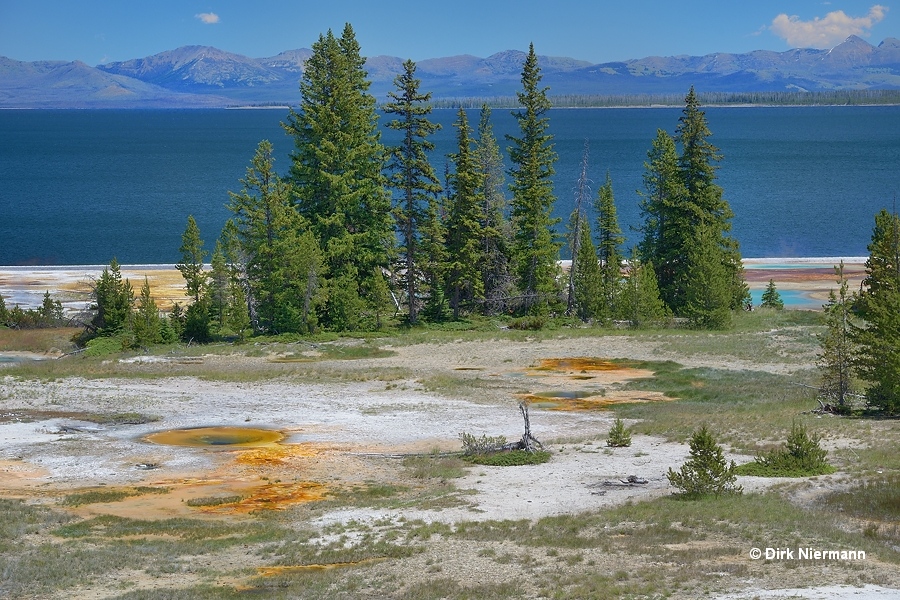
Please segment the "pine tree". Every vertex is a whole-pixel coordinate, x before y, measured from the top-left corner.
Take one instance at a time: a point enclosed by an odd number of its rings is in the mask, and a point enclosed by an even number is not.
[[[693,433],[689,443],[689,458],[677,472],[670,468],[666,474],[671,485],[679,490],[680,495],[689,499],[694,499],[709,495],[718,496],[728,494],[741,494],[742,488],[736,485],[737,478],[735,473],[736,465],[733,459],[729,464],[725,459],[723,451],[705,424]]]
[[[237,270],[244,273],[256,328],[262,331],[280,332],[291,331],[307,332],[312,322],[309,311],[316,305],[308,295],[310,288],[320,295],[319,278],[324,270],[318,245],[306,225],[306,221],[297,213],[292,204],[290,185],[275,173],[271,144],[265,140],[259,145],[245,176],[241,181],[243,188],[240,193],[231,193],[230,209],[235,215],[229,226],[233,254],[243,260],[243,265]]]
[[[450,177],[449,204],[446,227],[447,258],[447,282],[454,319],[458,319],[462,304],[482,300],[484,291],[481,267],[483,262],[481,221],[484,203],[482,175],[478,168],[472,148],[472,132],[464,109],[459,109],[456,123],[458,146],[457,153],[450,157],[455,169]]]
[[[141,288],[138,303],[136,314],[134,315],[133,326],[135,345],[141,347],[163,342],[161,334],[162,324],[159,314],[159,310],[152,296],[148,278],[145,275],[145,280]]]
[[[684,277],[684,303],[681,314],[688,318],[692,327],[702,329],[726,329],[732,325],[732,311],[731,303],[733,299],[730,276],[720,248],[715,230],[709,226],[701,225],[696,231],[697,237],[692,246],[688,248],[687,267]]]
[[[601,284],[600,315],[604,321],[610,321],[621,313],[618,306],[622,280],[621,267],[622,260],[620,247],[624,240],[618,221],[611,179],[608,172],[604,184],[599,190],[595,207],[597,214],[597,256],[599,260],[601,272]]]
[[[856,314],[865,321],[864,325],[853,327],[853,339],[858,348],[856,363],[859,375],[870,384],[866,394],[868,404],[888,414],[900,414],[900,215],[883,210],[875,216],[875,224],[871,242],[868,247],[870,255],[866,262],[866,274],[856,306]]]
[[[447,234],[445,223],[445,211],[440,201],[435,198],[429,201],[421,231],[421,245],[424,262],[422,266],[424,281],[423,293],[425,297],[424,313],[427,319],[436,322],[443,321],[446,317],[449,308],[445,292],[448,261],[448,257],[446,244]]]
[[[121,277],[120,266],[117,260],[113,258],[109,266],[105,268],[95,283],[92,293],[93,304],[92,308],[97,311],[91,322],[90,328],[99,336],[110,336],[130,330],[132,306],[134,302],[133,288],[128,280]]]
[[[484,309],[485,314],[497,314],[504,311],[513,292],[515,285],[510,273],[510,264],[509,251],[512,234],[510,224],[506,218],[507,200],[504,193],[505,181],[503,161],[491,122],[491,110],[485,103],[481,109],[475,149],[475,157],[482,179],[483,213],[481,219],[483,266],[482,273],[485,300]]]
[[[186,283],[187,295],[195,301],[199,301],[201,296],[204,292],[207,277],[203,270],[203,262],[208,253],[203,250],[203,242],[200,237],[200,231],[192,214],[188,219],[186,228],[182,236],[182,244],[179,249],[182,259],[180,263],[176,264],[176,268],[180,271]]]
[[[683,292],[680,286],[681,275],[686,268],[686,249],[689,245],[688,237],[691,231],[690,216],[684,209],[689,205],[686,201],[687,191],[682,181],[678,165],[678,157],[674,140],[665,130],[659,129],[650,149],[643,176],[644,188],[640,204],[643,223],[641,229],[643,236],[638,248],[641,260],[645,263],[652,263],[658,280],[658,285],[662,299],[670,307],[683,305]]]
[[[632,327],[639,328],[654,324],[658,325],[670,320],[671,314],[660,295],[657,278],[652,263],[643,263],[633,255],[629,263],[628,271],[623,288],[620,304],[622,317],[630,322]]]
[[[708,227],[722,256],[722,264],[725,269],[731,296],[729,305],[731,309],[739,309],[744,305],[748,295],[748,290],[743,278],[743,271],[738,242],[727,235],[731,228],[731,220],[734,215],[728,203],[723,197],[723,189],[715,183],[717,164],[722,158],[717,148],[707,140],[711,135],[705,116],[692,86],[685,100],[685,106],[677,128],[675,137],[682,149],[679,161],[682,182],[685,188],[690,206],[695,215],[693,227]]]
[[[442,127],[429,121],[427,117],[431,112],[430,101],[431,93],[419,93],[420,80],[415,77],[416,64],[408,59],[403,65],[404,71],[394,79],[396,90],[388,93],[389,101],[384,107],[384,113],[399,116],[387,124],[388,128],[403,132],[403,140],[399,146],[390,149],[391,159],[388,167],[390,171],[389,184],[399,195],[393,212],[400,235],[400,252],[401,280],[406,291],[409,323],[417,324],[420,299],[420,284],[424,259],[420,243],[422,222],[426,219],[429,204],[441,191],[441,186],[427,155],[435,146],[427,137]],[[384,283],[383,278],[376,277],[379,283]]]
[[[855,300],[855,296],[848,292],[848,281],[844,274],[844,265],[842,261],[835,269],[839,286],[837,295],[834,290],[830,290],[828,303],[824,307],[825,331],[817,335],[822,350],[817,361],[821,375],[820,393],[830,402],[834,402],[840,412],[848,411],[851,403],[850,398],[853,391],[852,372],[855,349],[851,334],[851,307]]]
[[[784,303],[776,287],[774,280],[771,278],[761,297],[761,307],[770,308],[778,310],[782,310],[784,307]]]
[[[217,239],[211,260],[211,267],[208,280],[208,294],[210,305],[211,318],[214,322],[217,330],[222,330],[225,326],[226,318],[231,299],[230,273],[221,241]]]
[[[557,156],[552,145],[552,136],[547,131],[549,124],[546,114],[551,106],[547,94],[548,88],[539,87],[542,78],[532,43],[522,70],[522,91],[517,93],[520,110],[513,112],[521,133],[520,137],[508,136],[510,157],[513,165],[511,170],[512,212],[515,234],[512,252],[520,291],[523,297],[523,308],[526,313],[539,314],[547,312],[557,293],[557,264],[559,245],[554,239],[553,227],[558,221],[551,217],[554,201],[552,177]]]
[[[659,129],[645,164],[644,193],[641,205],[644,221],[642,228],[644,236],[639,247],[642,259],[653,263],[659,282],[660,292],[668,307],[677,315],[687,316],[689,310],[696,324],[697,308],[696,284],[689,280],[695,276],[701,263],[714,269],[717,282],[727,287],[729,311],[742,307],[750,295],[744,279],[738,243],[728,235],[733,214],[716,181],[717,163],[721,158],[717,148],[707,140],[711,134],[695,93],[691,87],[674,138]],[[727,320],[720,315],[711,321],[704,317],[701,321],[723,323]],[[692,253],[695,258],[704,257],[701,262],[687,260]],[[693,298],[688,299],[688,289],[695,287]],[[681,147],[681,155],[676,153],[676,141]],[[703,278],[710,282],[712,273],[707,273]],[[694,247],[700,242],[706,245],[700,249]],[[719,259],[712,259],[717,252]]]
[[[308,230],[301,231],[296,228],[287,228],[276,240],[274,250],[278,258],[272,278],[280,284],[275,294],[275,307],[272,324],[274,331],[283,332],[311,333],[315,331],[318,324],[317,310],[324,301],[324,293],[321,280],[325,269],[323,256],[312,232]]]
[[[591,234],[590,222],[585,219],[581,224],[579,230],[580,241],[577,247],[577,253],[574,257],[572,268],[572,307],[576,315],[583,321],[588,321],[603,313],[602,273]]]
[[[301,100],[298,111],[292,110],[284,126],[295,142],[290,175],[298,211],[307,221],[323,253],[325,267],[328,272],[327,299],[322,311],[324,324],[334,329],[346,328],[350,322],[360,327],[373,313],[377,300],[365,297],[366,290],[376,289],[369,280],[390,266],[394,248],[394,225],[391,213],[391,198],[386,186],[384,172],[386,153],[380,142],[375,99],[368,91],[370,85],[353,28],[347,23],[339,39],[329,31],[314,44],[300,83]]]

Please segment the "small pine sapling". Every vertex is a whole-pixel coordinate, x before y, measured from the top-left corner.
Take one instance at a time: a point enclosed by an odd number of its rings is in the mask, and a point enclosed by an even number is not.
[[[735,473],[736,465],[733,459],[729,464],[725,459],[723,449],[716,442],[711,432],[705,424],[691,436],[689,458],[677,472],[669,468],[667,475],[670,484],[679,490],[678,494],[685,498],[693,499],[709,495],[718,496],[728,494],[742,494],[742,488],[736,485],[737,477]]]
[[[771,278],[761,298],[761,306],[778,310],[782,310],[784,307],[784,303],[776,287],[774,280]]]
[[[627,447],[631,446],[631,431],[625,427],[624,423],[621,418],[617,418],[610,430],[606,442],[607,446],[612,447]]]

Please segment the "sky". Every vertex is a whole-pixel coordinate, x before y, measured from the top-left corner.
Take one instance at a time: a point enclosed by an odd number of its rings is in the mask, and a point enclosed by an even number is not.
[[[526,50],[531,42],[539,55],[564,56],[599,63],[651,56],[702,55],[720,52],[741,53],[759,49],[783,51],[793,48],[832,48],[850,35],[857,35],[876,45],[888,37],[900,37],[900,7],[861,0],[575,0],[392,0],[385,2],[371,0],[0,0],[0,55],[20,61],[77,60],[93,65],[144,57],[187,45],[204,45],[255,58],[270,57],[288,49],[309,48],[328,28],[339,34],[347,21],[353,25],[364,56],[390,55],[416,60],[466,54],[484,57],[509,49]]]

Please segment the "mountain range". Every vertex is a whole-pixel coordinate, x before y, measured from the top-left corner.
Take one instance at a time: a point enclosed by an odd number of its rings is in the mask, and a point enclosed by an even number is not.
[[[294,105],[299,99],[298,86],[310,49],[289,50],[270,58],[251,58],[207,46],[187,46],[142,58],[91,66],[81,62],[48,61],[24,62],[0,56],[0,108],[118,108],[219,107],[249,105]],[[702,56],[655,57],[597,64],[566,57],[539,56],[544,85],[550,86],[550,95],[616,95],[684,93],[692,84],[701,92],[821,91],[847,89],[900,89],[900,39],[886,38],[877,47],[854,35],[830,50],[796,49],[780,52],[760,50],[742,54],[719,53]],[[435,99],[509,97],[518,90],[525,52],[508,50],[483,58],[467,55],[422,60],[416,64],[422,91],[431,91]],[[393,87],[393,78],[402,71],[403,58],[386,56],[369,57],[365,65],[372,83],[370,91],[381,101]]]

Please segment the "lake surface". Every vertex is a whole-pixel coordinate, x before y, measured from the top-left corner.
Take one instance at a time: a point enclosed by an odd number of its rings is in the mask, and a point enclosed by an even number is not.
[[[0,111],[0,265],[106,264],[115,256],[122,264],[175,263],[188,215],[194,215],[210,250],[228,216],[228,190],[237,192],[259,140],[268,139],[274,144],[279,172],[287,172],[293,142],[280,127],[287,109],[257,110]],[[705,108],[713,142],[723,154],[718,179],[735,214],[732,227],[744,257],[865,256],[877,210],[893,208],[900,180],[900,107]],[[682,110],[675,109],[553,109],[549,116],[559,161],[556,165],[556,214],[564,218],[571,211],[585,139],[590,143],[589,173],[594,194],[610,172],[621,226],[628,237],[627,246],[637,243],[640,220],[638,190],[642,188],[643,163],[658,128],[673,133]],[[456,110],[437,110],[432,118],[445,126],[433,139],[438,146],[432,158],[437,172],[443,174],[446,154],[454,151]],[[502,145],[506,134],[517,134],[515,122],[508,110],[493,111],[495,132]],[[385,130],[383,142],[396,142],[398,134]],[[477,126],[478,111],[469,112],[470,125]]]

